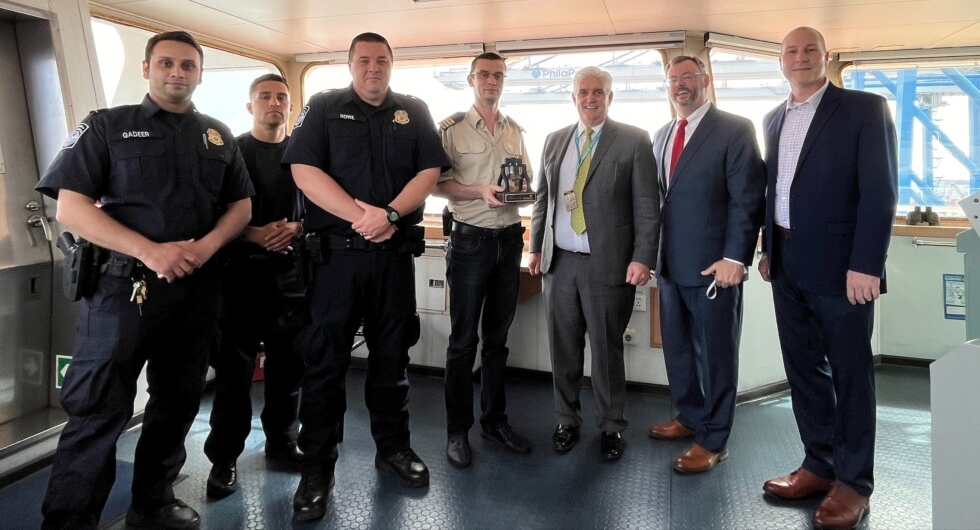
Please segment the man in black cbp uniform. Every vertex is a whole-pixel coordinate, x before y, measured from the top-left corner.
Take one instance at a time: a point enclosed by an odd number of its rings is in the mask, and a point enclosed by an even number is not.
[[[301,429],[298,442],[305,454],[300,484],[293,500],[296,519],[309,520],[323,517],[336,461],[339,429],[346,407],[345,384],[354,336],[362,321],[369,352],[365,391],[377,453],[376,467],[395,473],[408,487],[428,486],[429,470],[411,448],[408,421],[408,349],[419,339],[419,323],[415,304],[413,253],[420,253],[424,245],[419,226],[424,199],[431,193],[442,170],[450,166],[427,107],[421,100],[389,91],[388,84],[392,67],[392,50],[383,36],[366,32],[354,38],[349,51],[349,66],[353,79],[351,87],[315,94],[298,118],[282,161],[291,165],[294,179],[306,198],[306,240],[315,269],[310,290],[311,323],[296,339],[307,365],[300,411]]]
[[[268,458],[288,466],[298,466],[302,455],[296,444],[294,430],[298,412],[300,388],[304,369],[303,361],[292,346],[300,318],[303,291],[296,285],[293,258],[289,252],[293,239],[302,234],[296,187],[288,168],[279,164],[287,142],[286,121],[292,108],[289,90],[284,78],[274,73],[255,78],[250,87],[247,108],[253,118],[252,130],[236,138],[257,193],[252,198],[252,219],[240,237],[223,250],[229,260],[223,276],[220,344],[210,363],[215,367],[214,396],[210,420],[211,430],[204,444],[204,451],[213,465],[207,481],[207,496],[214,498],[225,497],[238,489],[236,460],[243,450],[251,428],[250,388],[260,342],[265,344],[265,363],[264,406],[261,419],[266,439],[265,452]]]
[[[145,362],[149,396],[135,453],[131,505],[125,521],[132,528],[198,529],[199,514],[175,497],[172,485],[186,457],[183,441],[198,411],[208,359],[217,334],[218,280],[211,256],[240,233],[250,218],[252,187],[234,138],[224,124],[197,112],[190,99],[201,78],[203,50],[187,32],[170,32],[153,36],[147,43],[142,71],[150,90],[142,103],[93,112],[75,129],[36,189],[58,200],[57,220],[100,248],[102,273],[83,303],[72,360],[59,398],[70,419],[61,434],[43,507],[43,529],[95,529],[114,480],[116,440],[132,417],[139,374]]]

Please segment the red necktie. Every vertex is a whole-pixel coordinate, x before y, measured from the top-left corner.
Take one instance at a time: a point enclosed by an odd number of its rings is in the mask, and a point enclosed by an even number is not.
[[[683,149],[685,141],[685,131],[688,121],[683,118],[678,121],[677,131],[674,136],[671,155],[669,179],[671,184],[674,178],[676,166]]]

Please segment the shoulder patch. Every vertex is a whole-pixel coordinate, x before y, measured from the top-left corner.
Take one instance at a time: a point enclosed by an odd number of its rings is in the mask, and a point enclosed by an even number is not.
[[[62,147],[62,149],[70,149],[74,147],[77,143],[83,134],[89,129],[89,125],[85,123],[81,123],[69,134],[65,142]]]
[[[297,118],[293,128],[297,129],[301,127],[308,112],[311,106],[307,105],[302,108],[300,113]]]
[[[457,112],[441,121],[439,125],[442,130],[446,130],[457,123],[461,122],[465,117],[465,112]]]
[[[510,116],[508,115],[506,119],[514,126],[522,132],[526,132],[524,128]]]

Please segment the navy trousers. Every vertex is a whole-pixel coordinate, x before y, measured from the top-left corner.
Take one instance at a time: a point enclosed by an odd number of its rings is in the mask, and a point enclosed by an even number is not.
[[[385,456],[410,448],[407,405],[409,385],[406,371],[409,360],[408,349],[418,341],[420,330],[415,301],[413,256],[389,250],[332,250],[329,262],[316,268],[309,294],[311,323],[300,331],[296,344],[306,363],[307,370],[303,385],[300,412],[301,429],[298,442],[304,453],[303,472],[331,472],[338,457],[337,446],[340,426],[346,409],[346,376],[351,360],[351,349],[357,329],[363,321],[363,331],[369,353],[365,390],[365,397],[371,420],[371,431],[379,454]]]
[[[129,300],[134,286],[130,279],[102,276],[93,297],[84,299],[71,363],[59,399],[70,418],[60,437],[42,510],[44,517],[43,529],[95,529],[115,478],[116,441],[132,417],[138,378],[145,363],[149,397],[135,454],[131,504],[143,511],[174,502],[173,483],[185,460],[184,439],[198,411],[210,351],[216,341],[218,293],[215,277],[205,268],[170,285],[147,273],[148,295],[141,308]]]

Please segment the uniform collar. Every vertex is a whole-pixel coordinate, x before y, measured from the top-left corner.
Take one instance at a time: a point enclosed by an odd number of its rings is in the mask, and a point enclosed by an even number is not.
[[[374,109],[375,111],[379,111],[391,106],[394,105],[395,94],[389,86],[385,98],[382,103],[376,106],[368,103],[358,96],[353,87],[353,82],[347,88],[347,97],[349,102],[358,104],[370,109]]]
[[[465,114],[465,120],[476,129],[478,125],[483,122],[483,119],[473,104]],[[507,120],[507,116],[502,112],[498,108],[496,112],[496,123],[499,124]]]
[[[147,93],[140,105],[140,106],[145,118],[149,118],[162,111],[164,111],[156,104],[152,100]],[[197,111],[196,107],[192,101],[187,114],[196,114]]]

